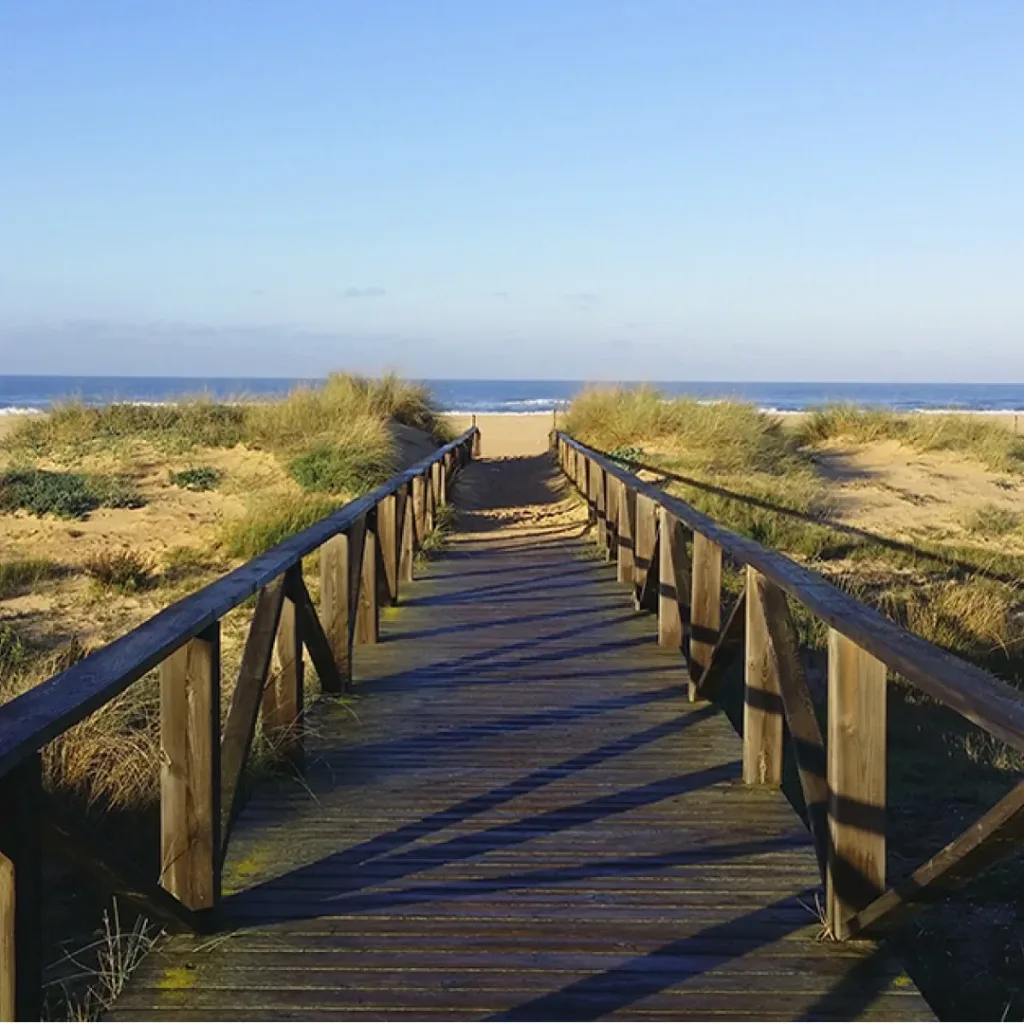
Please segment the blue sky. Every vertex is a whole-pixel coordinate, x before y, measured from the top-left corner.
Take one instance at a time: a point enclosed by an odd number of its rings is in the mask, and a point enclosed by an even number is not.
[[[788,0],[261,0],[0,1],[0,372],[310,375],[337,368],[442,376],[777,380],[1024,380],[1024,4],[1017,2],[792,2]]]

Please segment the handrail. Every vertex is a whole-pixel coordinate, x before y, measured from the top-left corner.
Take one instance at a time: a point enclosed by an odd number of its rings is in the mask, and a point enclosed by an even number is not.
[[[630,473],[602,454],[559,432],[557,436],[605,471],[665,509],[682,522],[719,545],[724,553],[743,565],[749,565],[828,624],[922,690],[1017,750],[1024,751],[1024,695],[1007,683],[905,629],[843,591],[815,571],[722,526],[687,503]]]
[[[243,801],[243,773],[258,725],[276,753],[299,773],[303,767],[304,654],[308,654],[326,694],[342,694],[350,687],[353,645],[377,643],[380,600],[397,603],[400,584],[413,579],[414,560],[459,469],[479,452],[480,432],[475,427],[327,517],[174,604],[65,671],[0,707],[0,945],[7,951],[0,964],[0,1020],[39,1020],[41,1012],[42,962],[40,841],[47,836],[82,869],[163,922],[195,929],[211,926],[221,899],[221,867],[236,814]],[[70,821],[53,821],[53,807],[43,799],[41,749],[119,694],[156,666],[160,667],[160,883],[141,883]],[[220,619],[254,595],[258,595],[227,716],[221,715]],[[302,558],[319,549],[321,585],[319,608],[313,604],[302,575]],[[279,666],[270,672],[275,649]]]
[[[29,690],[0,707],[0,777],[28,752],[37,750],[112,699],[160,663],[181,644],[193,638],[278,577],[298,561],[353,524],[383,500],[475,437],[478,428],[474,428],[388,480],[382,485],[218,579],[162,610],[139,626],[45,682]]]
[[[636,607],[657,611],[658,645],[682,652],[689,671],[690,700],[713,697],[732,658],[745,650],[742,729],[744,782],[781,786],[785,736],[787,730],[825,888],[825,919],[835,939],[891,931],[924,905],[962,885],[1024,843],[1024,780],[948,845],[894,886],[886,889],[886,722],[888,669],[1017,750],[1024,750],[1024,696],[1010,685],[904,629],[842,591],[814,571],[731,530],[561,431],[551,436],[559,466],[586,500],[598,543],[617,564],[618,580],[631,586]],[[799,654],[798,639],[787,596],[829,625],[826,729],[823,735]],[[745,568],[744,589],[722,626],[722,556]]]

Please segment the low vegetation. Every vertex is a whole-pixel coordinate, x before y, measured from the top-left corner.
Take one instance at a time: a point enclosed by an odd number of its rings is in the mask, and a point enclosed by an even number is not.
[[[121,476],[96,475],[31,468],[6,470],[0,474],[0,512],[23,511],[36,516],[50,515],[67,519],[84,519],[97,508],[136,508],[144,505],[144,500],[132,483]]]
[[[871,409],[847,405],[833,405],[814,411],[804,422],[799,433],[800,439],[810,444],[833,440],[853,442],[897,441],[919,451],[949,451],[975,459],[991,470],[1024,473],[1024,439],[979,415],[921,414],[902,415],[885,409]]]
[[[148,588],[154,583],[153,574],[154,568],[152,560],[148,556],[127,548],[105,550],[90,556],[85,562],[83,567],[85,572],[102,586],[127,594],[131,594]]]
[[[42,558],[26,558],[4,561],[0,561],[0,600],[20,595],[41,582],[57,578],[65,574],[65,567],[52,559]]]
[[[202,492],[216,489],[222,481],[223,475],[218,469],[208,466],[197,466],[170,473],[169,478],[172,485],[191,491]]]
[[[251,559],[280,543],[297,532],[315,524],[345,504],[342,500],[306,495],[252,499],[245,515],[225,524],[220,535],[220,541],[226,554],[237,559]]]

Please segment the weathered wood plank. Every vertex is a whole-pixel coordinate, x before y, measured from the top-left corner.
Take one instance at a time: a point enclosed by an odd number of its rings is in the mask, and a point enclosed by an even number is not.
[[[41,757],[38,753],[27,757],[15,768],[0,778],[0,1020],[39,1021],[42,1011],[43,953],[43,884],[40,839],[40,808],[43,794]]]
[[[161,885],[190,910],[205,910],[217,907],[220,896],[221,846],[220,839],[221,818],[220,709],[220,626],[213,626],[175,652],[161,666],[160,681],[161,802]]]
[[[263,734],[276,758],[300,770],[303,763],[304,664],[300,618],[296,605],[296,597],[303,587],[300,564],[285,573],[284,599],[279,620],[275,646],[277,663],[263,690],[261,722]]]
[[[383,600],[392,605],[397,604],[399,591],[398,504],[396,495],[391,495],[381,500],[377,507],[376,522],[382,568],[380,593]]]
[[[658,637],[659,646],[687,654],[687,628],[689,624],[689,566],[686,551],[686,537],[682,526],[666,509],[660,508],[659,535],[661,539],[659,548]]]
[[[324,632],[312,600],[301,574],[296,574],[288,580],[296,612],[299,634],[302,644],[308,653],[319,678],[323,692],[330,694],[337,694],[343,691],[343,683],[328,640]]]
[[[746,573],[745,674],[744,678],[743,741],[744,781],[751,785],[780,785],[782,778],[783,752],[783,709],[778,659],[773,656],[764,601],[765,579],[749,565]]]
[[[354,641],[357,645],[376,644],[379,638],[378,566],[379,558],[379,545],[376,524],[368,519],[365,526],[360,581],[356,606],[356,615]]]
[[[841,939],[849,935],[849,918],[872,903],[885,889],[886,727],[886,666],[833,629],[829,635],[827,768],[829,841],[827,863],[826,912],[834,934]]]
[[[624,484],[619,490],[619,496],[617,576],[618,582],[632,584],[634,580],[635,562],[635,543],[636,515],[635,492]]]
[[[269,671],[284,599],[285,578],[281,576],[263,589],[258,597],[242,657],[238,678],[234,689],[221,740],[221,845],[223,851],[244,798],[242,779],[254,736],[264,688]]]
[[[350,541],[348,533],[340,533],[324,544],[320,551],[321,583],[320,602],[323,627],[337,671],[337,678],[340,683],[340,692],[345,692],[350,688],[352,663],[350,618],[351,614],[350,597]]]
[[[745,641],[746,589],[744,587],[732,608],[706,666],[696,686],[695,700],[710,700],[715,698],[722,680],[735,658],[744,649]]]
[[[689,691],[691,701],[696,700],[698,685],[705,670],[709,665],[718,642],[721,617],[722,567],[722,548],[701,533],[694,533],[693,542],[691,602],[690,678]]]

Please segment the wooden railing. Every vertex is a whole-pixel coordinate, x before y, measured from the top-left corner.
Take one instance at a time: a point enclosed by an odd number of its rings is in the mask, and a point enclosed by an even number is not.
[[[886,837],[887,678],[889,670],[1018,751],[1024,751],[1024,696],[1013,687],[900,627],[836,587],[815,572],[736,533],[559,431],[552,435],[559,465],[587,501],[599,544],[617,564],[618,580],[631,586],[636,606],[657,612],[658,644],[682,652],[688,668],[689,699],[713,698],[728,665],[744,651],[743,776],[747,784],[781,785],[785,734],[790,738],[826,894],[824,914],[835,938],[882,934],[903,922],[919,908],[957,888],[1012,851],[1024,838],[1024,780],[947,846],[891,888],[885,885]],[[796,601],[829,626],[826,725],[824,737],[805,677],[789,601]],[[722,623],[722,558],[746,572],[744,589]]]
[[[0,708],[0,1020],[39,1020],[41,1008],[42,973],[40,850],[44,836],[78,868],[89,870],[108,886],[165,923],[195,930],[215,928],[221,893],[221,870],[233,823],[243,802],[245,765],[259,724],[265,736],[298,771],[303,764],[304,650],[308,654],[326,694],[344,694],[350,686],[353,646],[378,641],[380,601],[396,602],[401,584],[412,579],[414,556],[429,531],[454,475],[479,449],[479,431],[475,428],[330,516],[163,611],[119,639]],[[43,746],[160,666],[160,880],[142,879],[43,796],[41,758]],[[222,728],[220,689],[220,619],[255,594],[255,606],[231,702]],[[320,551],[321,594],[318,612],[303,580],[302,559]],[[276,647],[278,671],[269,673]]]

